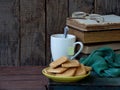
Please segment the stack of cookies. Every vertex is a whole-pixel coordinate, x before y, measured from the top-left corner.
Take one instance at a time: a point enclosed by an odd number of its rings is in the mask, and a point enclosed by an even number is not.
[[[62,57],[54,61],[49,64],[50,67],[46,70],[46,73],[57,76],[75,76],[86,75],[91,69],[91,67],[86,66],[78,62],[80,61],[76,60],[70,60],[66,57]]]

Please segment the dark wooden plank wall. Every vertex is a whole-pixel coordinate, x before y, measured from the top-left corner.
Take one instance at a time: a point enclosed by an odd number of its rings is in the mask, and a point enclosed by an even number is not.
[[[21,24],[20,29],[20,41],[21,39],[20,46],[21,44],[20,51],[20,64],[23,65],[45,65],[45,31],[46,33],[45,26],[45,0],[20,0],[20,26]]]
[[[19,65],[19,44],[20,46],[19,39],[19,1],[17,0],[0,0],[0,65],[15,65],[15,66]]]
[[[120,0],[0,0],[0,65],[3,66],[11,66],[32,65],[48,65],[50,61],[51,54],[50,51],[50,35],[56,33],[63,33],[63,29],[65,25],[67,16],[68,17],[72,15],[71,14],[75,11],[82,11],[90,13],[109,14],[113,14],[120,15]]]

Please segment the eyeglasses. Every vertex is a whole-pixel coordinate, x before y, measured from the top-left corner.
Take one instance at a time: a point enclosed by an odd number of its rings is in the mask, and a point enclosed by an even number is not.
[[[100,23],[104,22],[104,17],[101,16],[103,15],[95,14],[90,14],[83,12],[75,12],[73,13],[72,14],[72,18],[77,19],[87,19],[94,20],[98,23]]]

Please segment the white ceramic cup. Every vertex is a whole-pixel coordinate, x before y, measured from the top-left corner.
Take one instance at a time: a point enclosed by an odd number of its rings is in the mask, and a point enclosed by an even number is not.
[[[64,56],[68,57],[69,59],[73,59],[78,55],[79,55],[83,48],[83,43],[81,42],[75,42],[76,40],[76,36],[69,34],[68,34],[66,38],[64,38],[64,34],[53,34],[55,35],[51,35],[50,39],[51,41],[50,42],[51,48],[51,52],[53,61],[56,60],[61,57]],[[74,51],[76,45],[78,45],[76,44],[80,45],[80,46],[79,50],[75,53],[74,54],[75,49]]]

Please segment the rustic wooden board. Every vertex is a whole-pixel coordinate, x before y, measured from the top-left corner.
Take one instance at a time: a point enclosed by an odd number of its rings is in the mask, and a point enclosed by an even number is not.
[[[79,11],[84,12],[90,13],[94,13],[94,0],[69,0],[69,16],[71,16],[73,12]]]
[[[21,40],[21,46],[20,51],[21,51],[20,55],[21,54],[20,58],[21,62],[21,65],[45,65],[45,0],[20,0],[20,12],[21,26],[21,30],[20,28],[21,34],[20,32]]]
[[[5,0],[0,0],[0,65],[2,66],[6,66],[11,65],[16,66],[18,65],[19,55],[19,13],[18,8],[19,10],[19,5],[18,0],[11,0],[3,1]]]
[[[0,90],[46,90],[47,85],[48,81],[48,78],[47,78],[41,73],[44,67],[36,66],[34,67],[27,66],[23,67],[0,67]]]
[[[15,80],[17,81],[4,81],[0,82],[0,89],[3,90],[46,90],[46,87],[40,84],[41,83],[40,79],[39,81],[32,80],[24,81],[18,80],[20,81]],[[20,76],[19,75],[19,77],[20,77]]]
[[[120,0],[96,0],[95,11],[95,13],[104,14],[113,14],[120,15]]]
[[[47,12],[46,15],[46,21],[47,19],[46,25],[47,23],[46,30],[47,28],[46,37],[47,35],[46,39],[47,37],[46,41],[46,45],[47,43],[46,48],[47,48],[46,50],[46,54],[47,60],[46,58],[46,63],[49,64],[51,56],[50,47],[50,35],[52,34],[59,33],[63,33],[63,29],[65,26],[66,22],[66,18],[68,15],[68,4],[67,0],[47,0],[46,3],[47,10],[45,11]]]
[[[0,76],[10,75],[11,77],[14,73],[14,75],[26,75],[26,73],[30,75],[43,75],[41,71],[47,66],[26,66],[16,67],[12,66],[4,67],[6,66],[1,66],[0,69]]]

